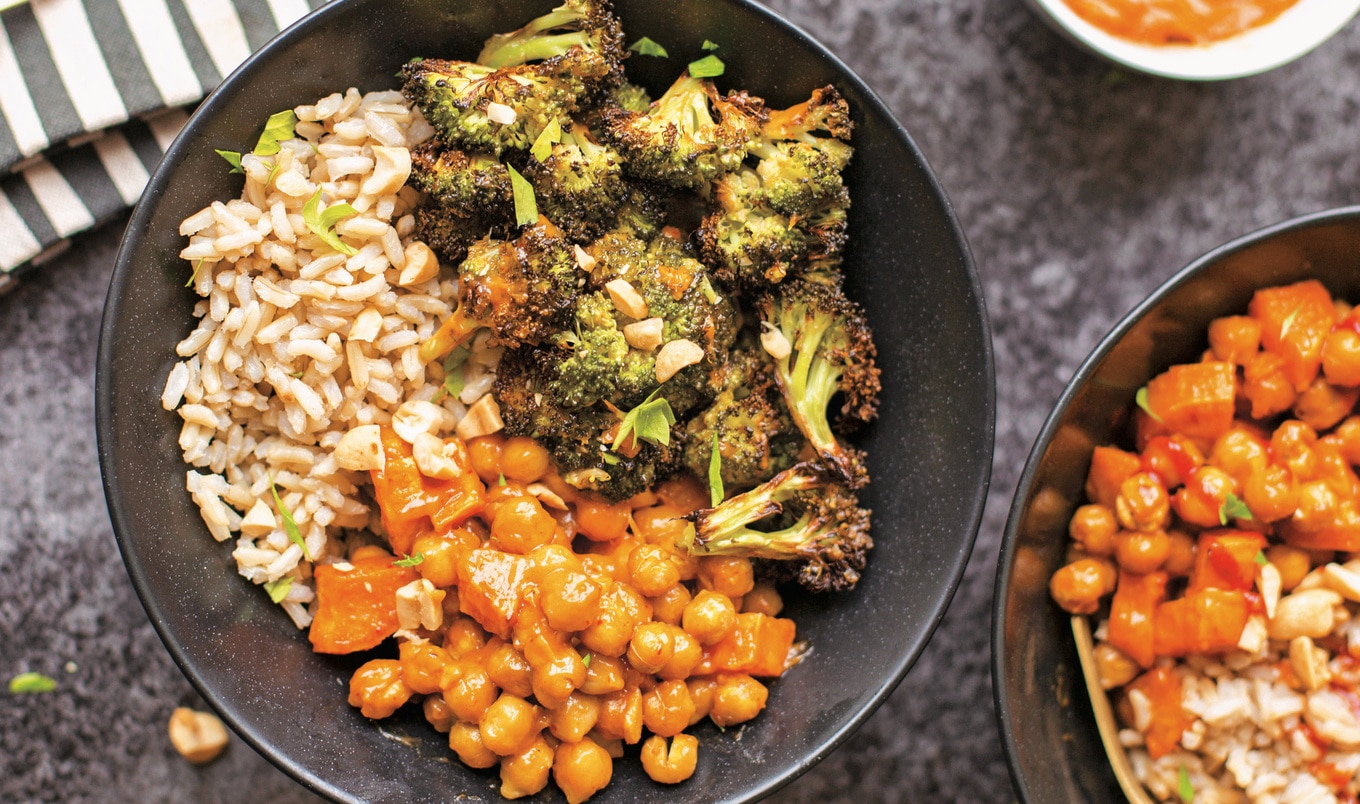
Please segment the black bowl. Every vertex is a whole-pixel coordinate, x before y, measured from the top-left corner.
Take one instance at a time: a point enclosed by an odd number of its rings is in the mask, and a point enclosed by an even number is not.
[[[1083,487],[1093,447],[1118,441],[1137,390],[1170,365],[1195,361],[1207,346],[1207,327],[1213,318],[1243,312],[1256,289],[1315,277],[1341,298],[1360,299],[1360,206],[1296,218],[1235,240],[1199,258],[1167,281],[1120,321],[1078,369],[1040,432],[1018,484],[1003,540],[995,591],[993,622],[993,678],[999,723],[1014,783],[1022,801],[1040,803],[1063,801],[1116,801],[1124,798],[1103,751],[1074,645],[1069,616],[1048,599],[1048,577],[1063,564],[1069,518],[1084,500]]]
[[[768,710],[737,735],[704,728],[699,769],[688,783],[669,789],[649,782],[635,761],[620,762],[600,801],[743,801],[771,793],[829,754],[900,682],[943,615],[972,547],[988,484],[994,412],[993,368],[984,307],[967,245],[948,202],[912,141],[865,85],[811,38],[753,3],[730,0],[655,4],[622,0],[616,5],[630,40],[647,34],[676,54],[669,60],[634,56],[629,74],[659,94],[710,38],[729,68],[719,85],[746,88],[781,106],[805,99],[812,88],[833,82],[850,102],[858,126],[849,180],[855,195],[847,264],[850,295],[864,302],[877,333],[885,379],[881,418],[863,436],[875,482],[866,502],[874,508],[877,549],[861,585],[853,594],[815,598],[791,594],[787,609],[813,650],[809,659],[774,684]],[[227,546],[213,543],[187,493],[177,440],[178,417],[159,408],[159,396],[178,342],[190,329],[194,296],[182,287],[189,267],[179,259],[178,221],[212,201],[235,196],[240,186],[213,150],[250,144],[267,115],[354,85],[364,90],[394,87],[399,66],[414,55],[470,57],[489,34],[514,28],[551,7],[549,0],[494,3],[423,0],[337,0],[310,16],[262,49],[205,101],[168,152],[133,216],[117,259],[102,326],[97,381],[99,453],[111,518],[131,579],[163,641],[190,680],[240,736],[317,793],[348,800],[498,800],[496,774],[469,770],[453,759],[443,740],[414,713],[371,724],[345,703],[346,680],[359,659],[318,657],[278,607],[237,575]]]

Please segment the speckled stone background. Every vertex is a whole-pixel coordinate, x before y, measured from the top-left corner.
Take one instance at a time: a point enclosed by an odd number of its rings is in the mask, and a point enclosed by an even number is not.
[[[1215,85],[1189,85],[1122,72],[1067,45],[1016,0],[777,0],[771,4],[839,53],[885,100],[916,139],[954,202],[973,247],[991,315],[998,383],[997,441],[991,496],[966,577],[942,626],[914,670],[881,710],[837,752],[774,798],[789,802],[1006,801],[1014,798],[996,731],[989,674],[990,605],[998,543],[1016,478],[1043,417],[1082,358],[1123,313],[1172,272],[1219,242],[1287,217],[1360,200],[1360,26],[1354,23],[1318,52],[1268,75]],[[90,235],[0,299],[0,678],[31,669],[58,678],[59,691],[45,696],[0,696],[0,801],[310,801],[314,798],[236,739],[223,759],[199,770],[176,756],[164,734],[170,709],[197,700],[152,630],[121,565],[103,502],[94,446],[94,359],[100,311],[122,225],[116,224]]]

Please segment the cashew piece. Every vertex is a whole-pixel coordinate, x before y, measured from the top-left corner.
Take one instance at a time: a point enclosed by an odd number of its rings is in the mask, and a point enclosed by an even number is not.
[[[703,349],[696,344],[686,339],[678,339],[666,343],[660,350],[656,358],[655,370],[658,383],[664,383],[685,367],[699,363],[704,357]]]
[[[338,465],[342,468],[354,471],[367,471],[375,469],[380,471],[385,468],[385,454],[382,447],[379,425],[371,424],[356,427],[345,433],[337,444],[333,454]]]

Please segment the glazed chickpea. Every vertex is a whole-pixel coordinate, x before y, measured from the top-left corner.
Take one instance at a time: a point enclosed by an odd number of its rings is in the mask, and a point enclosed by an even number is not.
[[[1280,575],[1282,590],[1289,591],[1296,587],[1310,571],[1312,567],[1309,552],[1280,544],[1269,546],[1266,551],[1266,556],[1269,562],[1275,566]]]
[[[360,562],[372,560],[390,560],[395,558],[389,550],[380,546],[370,544],[360,546],[352,550],[349,556],[349,560],[353,562]]]
[[[668,552],[655,545],[640,545],[629,553],[627,565],[633,586],[645,596],[650,597],[658,596],[679,582],[679,570],[671,560]]]
[[[501,471],[508,479],[527,484],[536,482],[546,474],[551,464],[548,451],[536,441],[527,437],[513,437],[506,440],[502,447],[501,456]]]
[[[1049,587],[1051,596],[1064,610],[1074,614],[1088,614],[1095,613],[1104,590],[1104,570],[1098,561],[1088,558],[1068,564],[1056,571],[1050,579]]]
[[[580,642],[593,653],[608,656],[621,656],[626,652],[636,627],[651,616],[651,605],[633,590],[625,585],[615,583],[601,598],[596,622],[588,628],[579,632]]]
[[[581,692],[597,696],[616,692],[623,689],[625,685],[624,674],[624,662],[618,658],[594,654],[590,654],[590,660],[587,665],[586,678],[579,688]]]
[[[446,628],[442,645],[452,658],[458,658],[481,649],[486,643],[486,633],[477,622],[470,617],[463,615],[459,615],[451,620]]]
[[[1293,408],[1294,415],[1305,424],[1319,431],[1329,429],[1341,421],[1350,413],[1360,393],[1360,389],[1336,387],[1328,383],[1323,377],[1319,376],[1298,397]]]
[[[1360,464],[1360,416],[1351,416],[1342,422],[1333,432],[1330,437],[1341,453],[1346,462],[1352,464]]]
[[[627,532],[631,510],[626,503],[612,504],[594,496],[582,495],[575,503],[576,522],[579,532],[591,541],[602,542],[609,542],[622,538]]]
[[[1099,642],[1095,647],[1093,652],[1102,688],[1108,690],[1123,686],[1133,680],[1141,671],[1141,667],[1124,653],[1106,642]]]
[[[1156,477],[1147,472],[1139,472],[1122,482],[1116,502],[1116,518],[1125,529],[1147,532],[1162,530],[1170,523],[1170,499],[1166,489]]]
[[[440,588],[450,587],[457,583],[457,561],[466,551],[479,546],[481,541],[476,535],[465,529],[458,528],[447,534],[428,533],[418,538],[412,546],[413,555],[419,554],[423,557],[417,569],[423,578]]]
[[[1208,333],[1210,348],[1216,359],[1241,365],[1259,351],[1261,334],[1260,324],[1256,319],[1246,316],[1228,316],[1213,320],[1209,326]]]
[[[1162,565],[1162,569],[1174,577],[1186,576],[1190,574],[1193,568],[1195,559],[1196,543],[1195,539],[1183,531],[1179,530],[1167,531],[1168,541],[1168,554]]]
[[[1316,530],[1330,523],[1334,518],[1338,502],[1336,494],[1323,481],[1314,481],[1298,485],[1298,504],[1291,520],[1305,530]]]
[[[1298,492],[1293,476],[1289,469],[1279,464],[1272,463],[1264,466],[1257,472],[1248,477],[1243,487],[1243,501],[1256,519],[1265,522],[1273,522],[1292,516],[1298,504]]]
[[[1230,429],[1217,439],[1211,451],[1209,463],[1219,468],[1240,482],[1245,478],[1265,465],[1269,459],[1266,443],[1255,434],[1242,427],[1235,427]]]
[[[683,517],[684,512],[676,507],[663,503],[651,507],[638,509],[632,512],[635,533],[647,544],[672,545],[683,535],[688,523]]]
[[[654,673],[661,669],[671,658],[674,652],[673,632],[670,627],[662,623],[648,622],[637,627],[632,635],[627,654],[629,665],[643,673]]]
[[[504,643],[497,647],[487,659],[486,668],[487,673],[492,682],[506,692],[522,698],[532,696],[531,665],[521,652],[510,643]]]
[[[1302,422],[1294,420],[1287,420],[1280,425],[1272,435],[1270,443],[1271,452],[1275,460],[1290,469],[1296,479],[1308,479],[1313,477],[1316,470],[1317,461],[1313,448],[1317,441],[1316,431]]]
[[[372,719],[387,718],[408,701],[413,693],[402,679],[401,663],[396,660],[376,659],[367,662],[356,670],[350,681],[349,704],[359,709],[365,717]]]
[[[557,524],[537,500],[531,496],[524,496],[497,505],[491,526],[491,543],[507,552],[523,554],[552,540]]]
[[[743,596],[743,612],[752,612],[764,614],[771,617],[777,616],[782,610],[783,606],[782,597],[774,586],[766,583],[757,583],[750,592]]]
[[[656,494],[662,503],[678,509],[683,516],[696,510],[709,507],[711,502],[709,489],[695,477],[689,474],[681,473],[663,482],[656,487]]]
[[[691,726],[709,715],[718,685],[718,679],[713,676],[700,676],[687,679],[686,684],[695,708],[690,720]]]
[[[425,718],[436,731],[442,733],[447,733],[456,719],[452,711],[439,693],[426,696],[422,702],[422,711]]]
[[[501,434],[492,434],[471,439],[467,443],[468,452],[474,470],[484,483],[490,486],[498,482],[502,472],[502,464],[505,439]]]
[[[512,755],[527,745],[538,731],[538,707],[517,696],[502,693],[487,710],[478,724],[484,746],[501,757]]]
[[[1090,555],[1102,556],[1111,555],[1114,549],[1114,538],[1119,529],[1114,512],[1108,507],[1097,504],[1088,504],[1078,508],[1069,523],[1069,536]]]
[[[468,660],[456,660],[444,668],[440,684],[445,701],[460,720],[478,722],[497,698],[498,690],[483,667],[476,663]]]
[[[565,742],[579,742],[593,728],[598,720],[600,709],[599,699],[595,696],[582,693],[578,691],[571,694],[562,705],[548,712],[548,727],[553,736]]]
[[[1207,528],[1220,527],[1220,509],[1228,494],[1236,492],[1236,484],[1232,477],[1217,467],[1207,465],[1198,468],[1191,473],[1186,486],[1177,491],[1172,500],[1172,506],[1178,515],[1187,522]]]
[[[475,722],[454,722],[449,730],[449,746],[463,763],[473,768],[483,769],[492,767],[501,759],[484,745],[480,731]]]
[[[1360,385],[1360,333],[1348,328],[1338,328],[1329,334],[1324,341],[1322,353],[1322,369],[1327,381],[1335,385],[1349,387]]]
[[[658,677],[665,679],[683,679],[688,677],[703,659],[703,648],[689,633],[676,626],[671,626],[672,631],[673,651],[671,658],[657,672]]]
[[[768,696],[768,689],[760,682],[745,673],[723,677],[720,681],[714,696],[709,716],[716,725],[725,727],[745,722],[753,718],[765,707]]]
[[[741,597],[751,590],[755,584],[750,560],[746,558],[719,556],[707,556],[700,559],[698,578],[700,588],[715,591],[733,598]]]
[[[1244,363],[1243,381],[1239,392],[1251,403],[1251,418],[1264,419],[1289,409],[1293,404],[1297,394],[1292,384],[1283,372],[1283,360],[1276,354],[1269,352],[1259,352]]]
[[[553,766],[553,779],[564,794],[569,804],[581,804],[607,785],[612,777],[612,760],[608,752],[592,740],[586,739],[578,741],[565,741],[559,744],[555,752]]]
[[[697,765],[698,740],[694,737],[686,734],[678,734],[673,739],[668,752],[665,737],[655,736],[648,739],[642,747],[640,757],[644,770],[653,781],[665,784],[677,784],[691,777]]]
[[[1159,568],[1170,553],[1170,539],[1164,531],[1157,531],[1148,533],[1133,531],[1120,532],[1116,539],[1115,557],[1120,567],[1137,574],[1146,574]]]
[[[587,669],[580,655],[570,647],[564,647],[555,652],[551,661],[533,665],[531,672],[531,683],[535,698],[546,708],[553,709],[562,705],[568,698],[585,681]]]
[[[640,741],[642,730],[642,714],[641,691],[633,686],[605,696],[600,700],[600,709],[596,730],[606,739],[620,739],[629,744],[635,744]]]
[[[443,669],[452,659],[442,647],[427,643],[418,643],[407,641],[400,644],[399,652],[403,682],[416,693],[426,695],[438,692]]]
[[[547,785],[554,759],[554,752],[543,737],[539,736],[523,750],[511,756],[507,756],[501,760],[500,771],[501,784],[500,793],[504,798],[513,799],[529,796],[541,791]]]
[[[595,622],[602,592],[601,586],[582,572],[560,567],[549,572],[540,583],[540,603],[550,626],[558,631],[571,632],[584,630]]]
[[[731,600],[725,595],[707,590],[700,590],[686,607],[682,620],[683,627],[703,645],[712,645],[726,637],[736,625],[736,612]]]
[[[653,617],[656,621],[678,626],[682,621],[684,612],[692,599],[691,593],[683,584],[677,583],[661,594],[650,599],[653,611]]]
[[[643,695],[642,701],[644,726],[656,735],[667,737],[678,734],[688,727],[691,717],[696,710],[685,682],[677,680],[668,680],[661,683]]]

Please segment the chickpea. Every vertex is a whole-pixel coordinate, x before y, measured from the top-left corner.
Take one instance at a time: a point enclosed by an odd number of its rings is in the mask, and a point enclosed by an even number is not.
[[[395,558],[390,551],[383,547],[377,545],[369,544],[357,547],[349,554],[349,560],[353,562],[360,562],[382,560],[391,560]]]
[[[620,739],[629,744],[635,744],[640,741],[642,728],[642,715],[641,692],[637,687],[630,687],[602,697],[596,729],[605,739]]]
[[[733,598],[741,597],[751,590],[755,584],[750,559],[724,556],[707,556],[700,559],[698,579],[700,588],[715,591]]]
[[[657,672],[658,677],[665,679],[683,679],[688,677],[703,659],[703,648],[689,633],[678,627],[671,625],[674,650],[671,657]]]
[[[675,544],[678,539],[682,537],[688,524],[687,520],[682,519],[684,512],[679,508],[663,503],[651,507],[639,509],[632,512],[634,527],[637,534],[645,543],[669,546]]]
[[[682,472],[656,486],[656,493],[661,502],[677,509],[684,515],[700,509],[709,507],[711,502],[709,489],[695,477]]]
[[[636,627],[651,617],[651,607],[637,592],[622,584],[614,583],[601,598],[596,622],[588,628],[579,632],[580,642],[593,653],[608,656],[621,656],[626,652]]]
[[[1100,642],[1095,647],[1093,652],[1102,688],[1108,690],[1123,686],[1133,680],[1141,671],[1141,667],[1124,653],[1106,642]]]
[[[603,592],[602,587],[582,572],[560,567],[549,572],[540,583],[540,603],[550,626],[560,631],[569,632],[581,631],[591,626],[596,620],[600,599]]]
[[[483,667],[474,661],[459,659],[444,667],[440,685],[445,701],[460,720],[478,722],[497,698],[498,690]]]
[[[1229,493],[1236,493],[1236,484],[1232,477],[1221,469],[1207,465],[1198,468],[1191,473],[1187,484],[1172,497],[1172,506],[1178,515],[1187,522],[1207,528],[1220,527],[1220,510]]]
[[[1297,394],[1292,384],[1284,373],[1282,357],[1270,352],[1260,352],[1248,359],[1244,366],[1243,382],[1240,388],[1240,394],[1251,403],[1251,418],[1264,419],[1289,409],[1293,404]]]
[[[644,770],[653,781],[665,784],[677,784],[691,777],[696,767],[698,742],[692,735],[678,734],[673,739],[668,752],[665,737],[655,736],[648,739],[642,747],[640,757]]]
[[[441,694],[426,695],[422,702],[422,711],[425,718],[436,731],[442,733],[447,733],[457,718],[444,700]]]
[[[596,696],[585,694],[578,691],[571,694],[561,706],[548,711],[548,728],[554,737],[565,742],[579,742],[594,728],[599,716],[600,702]]]
[[[626,503],[610,504],[597,497],[582,494],[575,503],[576,522],[579,532],[591,541],[602,542],[611,542],[624,537],[627,532],[631,510]]]
[[[1188,576],[1193,569],[1195,559],[1196,543],[1195,539],[1183,531],[1179,530],[1167,531],[1168,539],[1168,554],[1162,565],[1162,569],[1174,577]]]
[[[422,561],[416,568],[423,578],[440,588],[455,586],[457,579],[457,563],[463,554],[481,544],[481,540],[469,530],[458,528],[446,534],[429,533],[417,538],[412,547],[413,555],[422,555]]]
[[[507,552],[524,554],[537,547],[547,543],[553,538],[556,523],[537,500],[532,495],[497,504],[491,526],[491,543]]]
[[[682,623],[684,611],[693,598],[687,587],[682,584],[677,583],[661,594],[650,599],[653,610],[653,617],[656,621],[678,626]]]
[[[1146,574],[1159,568],[1170,553],[1170,539],[1164,531],[1157,531],[1148,533],[1133,531],[1120,532],[1116,539],[1115,557],[1120,567],[1136,574]]]
[[[1066,565],[1055,572],[1050,580],[1049,587],[1051,596],[1064,610],[1074,614],[1088,614],[1095,613],[1104,590],[1104,571],[1099,562],[1093,559],[1084,559]]]
[[[553,779],[566,797],[568,804],[580,804],[605,787],[612,778],[612,759],[606,750],[590,739],[575,741],[565,741],[558,746],[555,752],[553,767]]]
[[[508,479],[527,484],[536,482],[546,474],[551,464],[551,460],[547,450],[531,437],[511,437],[504,442],[501,452],[501,470]]]
[[[643,721],[646,728],[658,736],[669,737],[680,733],[688,726],[695,707],[685,682],[677,680],[670,680],[660,683],[642,697]]]
[[[1342,422],[1330,435],[1348,464],[1360,464],[1360,416],[1351,416]]]
[[[674,652],[673,632],[664,623],[648,622],[637,627],[632,636],[628,650],[628,661],[631,666],[644,673],[654,673],[661,669],[671,658]]]
[[[710,718],[717,726],[725,727],[745,722],[753,718],[765,707],[768,696],[768,689],[760,682],[747,674],[736,674],[721,678],[712,703]]]
[[[448,653],[441,647],[428,643],[418,643],[406,641],[401,643],[399,651],[403,682],[414,692],[425,696],[440,691],[440,682],[444,666],[452,660]]]
[[[1318,439],[1315,430],[1302,422],[1295,420],[1287,420],[1280,425],[1272,435],[1270,445],[1273,458],[1287,466],[1297,479],[1311,479],[1314,475],[1317,463],[1313,448]]]
[[[499,792],[504,798],[513,799],[534,795],[547,785],[554,759],[554,751],[542,736],[538,736],[534,741],[518,753],[502,758],[500,766],[501,787]]]
[[[1338,328],[1330,333],[1324,341],[1322,352],[1322,369],[1327,381],[1335,385],[1349,387],[1360,385],[1360,333],[1348,328]]]
[[[479,726],[483,744],[494,753],[502,757],[511,755],[524,748],[538,732],[538,708],[522,698],[505,693],[500,695],[480,719]]]
[[[668,552],[657,546],[644,544],[633,549],[629,555],[627,564],[632,583],[644,596],[651,597],[658,596],[679,582],[679,570],[671,560]]]
[[[1246,316],[1228,316],[1213,320],[1209,326],[1208,333],[1210,348],[1217,360],[1232,362],[1240,365],[1259,351],[1261,335],[1260,323],[1256,319]]]
[[[550,662],[534,664],[531,673],[531,682],[535,698],[545,707],[551,710],[562,705],[568,698],[585,680],[587,669],[579,654],[570,647],[564,647],[557,651]]]
[[[691,715],[690,725],[693,725],[709,715],[719,682],[716,676],[700,676],[687,679],[686,684],[696,711]]]
[[[1304,530],[1317,530],[1333,521],[1338,502],[1336,493],[1323,481],[1314,481],[1298,485],[1298,504],[1291,519]]]
[[[1166,489],[1156,477],[1147,472],[1140,472],[1123,481],[1116,503],[1116,518],[1125,529],[1149,532],[1165,529],[1170,520],[1170,501]]]
[[[1307,551],[1281,544],[1267,547],[1266,556],[1269,562],[1275,566],[1280,575],[1282,590],[1287,591],[1294,589],[1312,569],[1310,557]]]
[[[625,663],[619,658],[594,654],[590,654],[590,660],[587,666],[586,678],[579,688],[581,692],[597,696],[616,692],[623,689],[625,685],[624,674]]]
[[[1270,463],[1248,477],[1243,490],[1243,500],[1255,518],[1263,522],[1273,522],[1292,516],[1298,504],[1298,492],[1292,473],[1288,468],[1279,464]]]
[[[486,643],[486,633],[477,622],[470,617],[463,615],[459,615],[450,621],[445,631],[443,642],[443,646],[452,658],[458,658],[481,649]]]
[[[1338,423],[1348,415],[1354,406],[1360,390],[1341,388],[1329,384],[1322,376],[1318,376],[1307,389],[1300,393],[1293,407],[1293,413],[1303,422],[1318,431],[1329,429]]]
[[[505,691],[522,698],[526,698],[532,695],[531,674],[531,665],[521,652],[510,643],[504,643],[497,647],[487,659],[486,670],[491,681]]]
[[[1248,429],[1239,426],[1231,428],[1217,439],[1211,451],[1209,463],[1219,468],[1240,482],[1254,472],[1259,471],[1269,460],[1267,445],[1262,439]]]
[[[782,597],[773,585],[765,583],[757,583],[743,598],[743,612],[752,612],[764,614],[771,617],[777,616],[783,608],[783,602]]]
[[[349,705],[359,708],[364,716],[371,719],[379,719],[389,717],[409,700],[413,692],[402,680],[401,664],[398,660],[376,659],[367,662],[356,670],[350,681]]]
[[[1081,545],[1088,554],[1100,556],[1111,555],[1114,549],[1114,537],[1118,530],[1118,525],[1114,512],[1108,507],[1097,504],[1088,504],[1078,508],[1069,523],[1069,534],[1074,541]]]
[[[449,730],[449,745],[462,762],[472,768],[490,768],[501,759],[485,746],[478,725],[470,722],[454,722]]]
[[[737,622],[736,613],[731,600],[725,595],[707,590],[700,590],[686,607],[682,620],[683,627],[703,645],[713,645],[728,635]]]

